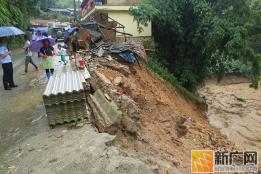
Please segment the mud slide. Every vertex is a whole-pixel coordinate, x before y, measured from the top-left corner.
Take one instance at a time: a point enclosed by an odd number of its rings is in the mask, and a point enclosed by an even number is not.
[[[185,98],[172,86],[153,73],[144,66],[125,66],[130,68],[130,73],[124,73],[117,68],[121,66],[116,61],[114,65],[103,60],[102,64],[97,62],[97,66],[89,65],[99,73],[103,75],[103,82],[98,78],[94,78],[95,89],[100,89],[111,96],[110,97],[115,100],[122,110],[123,114],[122,122],[116,132],[109,132],[116,135],[114,142],[115,146],[142,154],[147,157],[147,164],[159,166],[159,173],[165,174],[180,173],[190,173],[191,150],[200,149],[231,150],[235,147],[228,141],[226,137],[221,134],[218,129],[212,127],[209,123],[201,104]],[[130,111],[128,106],[126,109],[121,105],[128,105],[122,100],[122,96],[130,98],[138,109],[134,111]],[[114,83],[119,79],[121,83]]]
[[[246,79],[238,77],[231,76],[225,78],[221,84],[217,84],[216,80],[209,80],[206,84],[206,86],[199,90],[200,95],[206,98],[208,106],[208,118],[211,124],[212,125],[217,128],[233,142],[238,146],[246,150],[251,150],[258,151],[259,155],[259,160],[261,156],[261,91],[255,90],[249,87],[249,84]]]

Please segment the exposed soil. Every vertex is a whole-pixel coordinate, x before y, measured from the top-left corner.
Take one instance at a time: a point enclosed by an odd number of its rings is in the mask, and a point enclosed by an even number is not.
[[[155,163],[160,166],[160,173],[190,173],[190,155],[192,149],[223,149],[230,150],[235,147],[227,140],[226,136],[220,134],[219,130],[211,126],[205,116],[205,112],[198,108],[199,104],[188,100],[183,97],[168,83],[162,80],[144,67],[134,66],[131,67],[132,73],[127,77],[114,70],[107,70],[107,68],[100,68],[97,70],[109,79],[113,79],[117,76],[123,77],[122,85],[118,86],[114,85],[111,88],[118,91],[120,93],[128,95],[136,102],[139,108],[140,121],[140,125],[137,138],[124,132],[118,132],[114,144],[118,146],[150,156],[152,158],[148,158],[148,163]]]

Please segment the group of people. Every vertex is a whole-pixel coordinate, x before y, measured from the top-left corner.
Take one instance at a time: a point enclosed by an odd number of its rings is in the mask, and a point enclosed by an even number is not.
[[[73,44],[70,44],[70,45],[67,52],[66,47],[61,45],[62,44],[58,44],[56,52],[54,48],[50,43],[50,41],[46,38],[47,39],[42,39],[42,41],[43,45],[38,54],[39,57],[42,58],[42,64],[44,69],[46,73],[47,78],[50,79],[54,72],[54,60],[53,56],[58,55],[56,56],[60,56],[61,60],[60,60],[65,66],[68,62],[66,60],[66,55],[69,55],[70,57],[74,54],[73,51],[76,52],[77,47]],[[9,51],[8,46],[8,38],[0,38],[0,61],[2,65],[3,71],[3,81],[4,89],[6,90],[10,90],[14,88],[18,86],[14,83],[13,76],[13,65],[11,55],[11,51]],[[25,51],[25,74],[28,73],[28,64],[32,64],[37,72],[38,67],[36,64],[33,60],[33,54],[30,48],[31,41],[30,36],[26,35],[25,38],[25,43],[23,47]]]

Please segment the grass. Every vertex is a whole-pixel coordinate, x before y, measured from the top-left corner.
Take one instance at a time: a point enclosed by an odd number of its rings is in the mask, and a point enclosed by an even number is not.
[[[163,79],[167,81],[175,87],[184,97],[189,99],[192,100],[196,101],[200,101],[200,97],[191,92],[186,89],[180,85],[180,84],[177,80],[175,76],[165,67],[156,60],[150,57],[149,57],[147,66],[155,73],[157,74]]]

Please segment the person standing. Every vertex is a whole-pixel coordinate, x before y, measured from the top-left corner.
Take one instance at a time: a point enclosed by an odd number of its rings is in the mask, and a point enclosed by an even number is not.
[[[24,49],[26,54],[25,63],[25,73],[29,72],[28,71],[28,64],[30,63],[34,66],[36,71],[38,70],[38,69],[37,65],[33,62],[32,57],[33,54],[32,53],[29,48],[30,44],[30,41],[28,36],[25,36],[26,40],[25,44],[23,48]]]
[[[79,35],[78,37],[79,28],[76,28],[76,29],[72,36],[72,43],[71,41],[72,46],[72,50],[74,57],[76,63],[78,61],[76,60],[77,58],[77,53],[79,45],[78,40],[79,42]]]
[[[66,54],[67,50],[60,45],[62,44],[58,44],[57,49],[58,47],[56,54],[57,56],[61,56],[61,60],[64,64],[65,66],[67,63],[66,58]]]
[[[11,88],[14,88],[19,86],[15,85],[13,78],[13,66],[11,56],[10,57],[11,53],[8,49],[7,46],[8,41],[7,38],[0,38],[0,62],[2,63],[3,73],[3,81],[4,89],[7,90],[11,90]]]
[[[50,47],[50,43],[48,39],[44,39],[46,40],[43,40],[43,46],[40,50],[40,57],[42,57],[43,67],[45,69],[46,73],[46,75],[48,79],[49,80],[51,76],[52,76],[54,72],[54,68],[53,55],[55,55],[54,49],[51,45]]]

